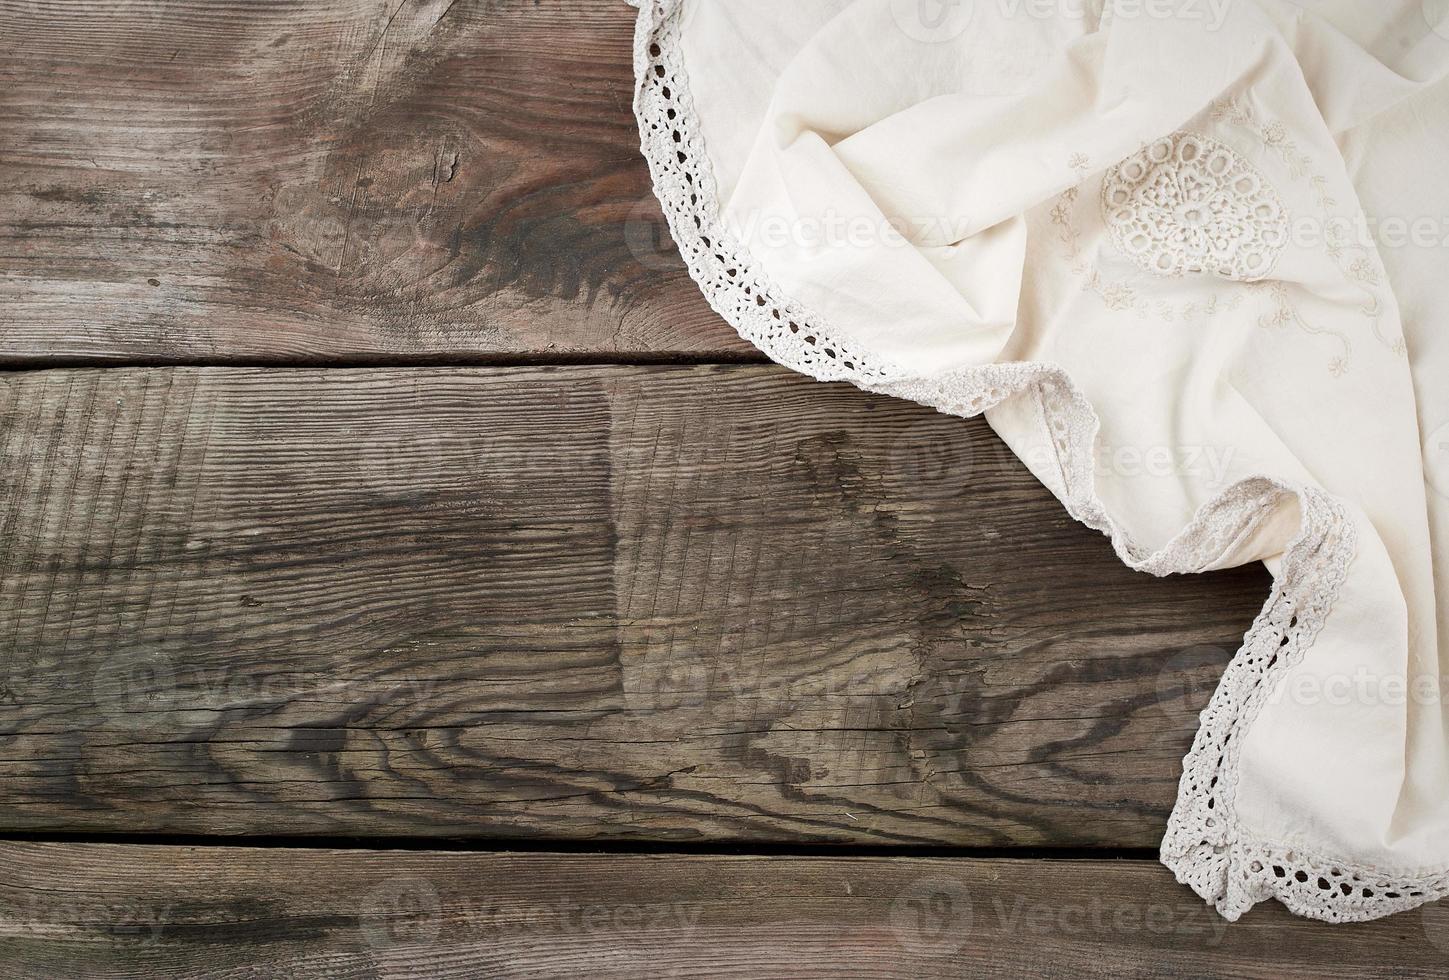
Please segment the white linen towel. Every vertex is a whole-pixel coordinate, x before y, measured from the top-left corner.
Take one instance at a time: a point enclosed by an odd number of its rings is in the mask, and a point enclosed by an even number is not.
[[[1124,562],[1153,574],[1191,573],[1264,561],[1276,586],[1203,716],[1162,846],[1162,861],[1230,920],[1270,896],[1300,914],[1338,922],[1379,917],[1449,894],[1449,748],[1439,636],[1449,636],[1442,591],[1449,572],[1449,104],[1449,0],[744,0],[636,0],[636,110],[655,187],[687,265],[715,309],[774,360],[822,380],[841,380],[966,416],[981,414],[1076,518],[1108,534]],[[1223,466],[1122,466],[1100,457],[1105,445],[1177,462],[1211,450]]]

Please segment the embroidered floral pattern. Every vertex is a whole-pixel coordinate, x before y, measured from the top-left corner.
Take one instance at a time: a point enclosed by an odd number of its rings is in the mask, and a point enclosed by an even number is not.
[[[1252,165],[1227,146],[1202,134],[1179,132],[1149,144],[1108,171],[1103,182],[1101,200],[1104,219],[1115,246],[1146,271],[1163,276],[1210,274],[1237,281],[1254,281],[1266,278],[1288,241],[1288,217],[1278,194]]]
[[[1208,321],[1223,312],[1235,310],[1241,305],[1244,296],[1239,292],[1224,300],[1215,293],[1202,302],[1190,301],[1179,306],[1161,300],[1153,301],[1141,295],[1136,287],[1128,282],[1107,279],[1083,254],[1082,234],[1076,223],[1076,211],[1080,194],[1080,186],[1072,186],[1065,189],[1055,201],[1049,215],[1051,222],[1056,228],[1063,254],[1082,283],[1083,290],[1097,295],[1107,309],[1116,312],[1133,312],[1141,319],[1151,318],[1164,323],[1191,323]],[[1074,153],[1067,163],[1081,184],[1085,182],[1090,172],[1090,160],[1082,153]]]
[[[1282,122],[1261,122],[1238,100],[1226,97],[1211,106],[1212,119],[1242,127],[1257,136],[1268,151],[1279,157],[1295,180],[1306,180],[1321,211],[1318,219],[1325,232],[1325,252],[1338,266],[1347,279],[1357,284],[1364,294],[1359,310],[1368,321],[1374,337],[1397,355],[1407,356],[1407,346],[1402,335],[1391,336],[1385,332],[1383,322],[1385,305],[1379,294],[1379,287],[1386,277],[1376,251],[1369,243],[1355,242],[1344,226],[1355,227],[1355,219],[1362,219],[1362,213],[1355,216],[1344,215],[1331,191],[1328,177],[1317,171],[1313,158],[1300,150]],[[1291,323],[1308,332],[1334,336],[1344,348],[1343,354],[1331,362],[1329,370],[1337,376],[1346,373],[1352,349],[1349,339],[1336,331],[1310,327],[1286,291],[1274,291],[1274,310],[1261,321],[1266,327]]]
[[[1386,277],[1376,252],[1345,229],[1354,223],[1338,205],[1326,176],[1316,172],[1312,157],[1301,151],[1281,122],[1259,122],[1243,104],[1229,98],[1212,104],[1210,119],[1244,129],[1260,141],[1267,152],[1281,161],[1292,179],[1305,184],[1322,216],[1312,216],[1325,232],[1324,252],[1363,296],[1358,308],[1376,339],[1400,355],[1407,351],[1402,336],[1388,336],[1384,327],[1385,304],[1379,293]],[[1147,146],[1103,175],[1101,218],[1121,252],[1160,277],[1186,274],[1174,268],[1174,258],[1153,252],[1156,243],[1137,241],[1137,247],[1162,263],[1161,267],[1145,264],[1122,241],[1142,214],[1114,215],[1112,205],[1154,212],[1169,228],[1182,206],[1181,187],[1198,181],[1158,182],[1155,188],[1148,186],[1154,166],[1161,170],[1174,152],[1180,155],[1187,139],[1196,147],[1221,147],[1259,180],[1258,187],[1276,203],[1286,246],[1290,218],[1274,190],[1251,164],[1221,142],[1197,133],[1178,133]],[[1138,283],[1109,279],[1083,245],[1079,208],[1081,187],[1068,187],[1055,201],[1050,214],[1062,251],[1085,290],[1098,296],[1106,309],[1166,323],[1198,323],[1241,307],[1246,296],[1240,288],[1180,307],[1146,296]],[[1263,298],[1258,323],[1266,329],[1292,328],[1333,341],[1340,349],[1328,362],[1329,373],[1337,378],[1349,373],[1355,346],[1347,334],[1315,322],[1301,310],[1296,289],[1265,277],[1227,277],[1248,285],[1248,295]],[[1076,153],[1069,165],[1085,183],[1085,158]],[[1165,250],[1173,254],[1179,243],[1170,240]],[[1268,237],[1270,247],[1278,241],[1276,232]],[[1185,241],[1189,234],[1180,228],[1177,235]],[[1127,166],[1137,160],[1144,168]],[[1221,275],[1222,269],[1206,270]]]

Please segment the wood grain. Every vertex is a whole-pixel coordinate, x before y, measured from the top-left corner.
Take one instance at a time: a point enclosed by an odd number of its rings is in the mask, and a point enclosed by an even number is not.
[[[838,385],[822,386],[771,367],[416,370],[129,369],[22,372],[0,386],[0,829],[83,832],[598,838],[1155,847],[1198,712],[1268,588],[1261,570],[1162,581],[1126,571],[1103,538],[1074,524],[984,427]]]
[[[0,977],[467,977],[918,978],[922,977],[1287,978],[1442,977],[1449,950],[1449,906],[1362,925],[1331,926],[1294,919],[1278,906],[1264,906],[1232,926],[1220,920],[1160,867],[1148,862],[508,854],[40,844],[0,844]]]
[[[520,355],[534,358],[758,357],[706,305],[684,271],[651,195],[631,110],[633,11],[621,0],[145,0],[0,0],[0,363],[108,362],[193,363],[458,360]]]

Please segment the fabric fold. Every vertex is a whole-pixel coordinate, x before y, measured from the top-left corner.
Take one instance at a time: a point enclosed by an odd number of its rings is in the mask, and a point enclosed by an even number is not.
[[[1444,325],[1404,311],[1449,308],[1449,286],[1421,273],[1423,255],[1384,248],[1362,200],[1449,216],[1449,193],[1437,185],[1391,188],[1372,166],[1398,108],[1449,105],[1440,65],[1449,63],[1449,33],[1406,16],[1418,2],[1387,5],[1377,17],[1324,0],[1309,11],[1281,0],[1228,4],[1208,23],[1183,2],[1161,19],[1110,2],[1096,15],[1029,16],[1020,5],[967,4],[954,17],[924,18],[916,0],[809,0],[784,13],[764,0],[652,0],[640,6],[635,107],[656,190],[689,269],[716,310],[776,361],[822,380],[842,380],[962,416],[981,414],[1075,518],[1107,534],[1124,563],[1149,574],[1189,574],[1262,560],[1275,575],[1274,590],[1202,717],[1163,842],[1163,863],[1229,919],[1270,897],[1301,914],[1339,922],[1387,915],[1449,893],[1449,767],[1439,649],[1442,615],[1438,584],[1446,505],[1425,455],[1432,422],[1449,416],[1420,379],[1449,365],[1449,351],[1417,340]],[[1391,693],[1413,684],[1433,693],[1408,700]],[[733,77],[733,64],[752,66],[748,83]]]

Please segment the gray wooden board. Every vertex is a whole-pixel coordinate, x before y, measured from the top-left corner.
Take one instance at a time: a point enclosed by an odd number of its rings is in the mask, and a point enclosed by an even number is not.
[[[329,0],[145,0],[27,0],[0,9],[0,363],[304,361],[509,358],[759,358],[707,306],[686,274],[652,197],[631,108],[633,10],[620,0]]]
[[[288,977],[370,978],[433,977],[915,978],[925,977],[1286,978],[1443,977],[1449,954],[1449,908],[1438,906],[1369,924],[1332,926],[1296,919],[1272,904],[1229,926],[1151,862],[517,854],[349,851],[54,844],[0,844],[0,977]]]
[[[1143,847],[1157,844],[1200,708],[1269,589],[1260,568],[1199,578],[1155,579],[1123,568],[1104,538],[1075,524],[983,425],[764,366],[414,370],[135,369],[34,371],[0,378],[0,830],[146,833],[604,838]]]

